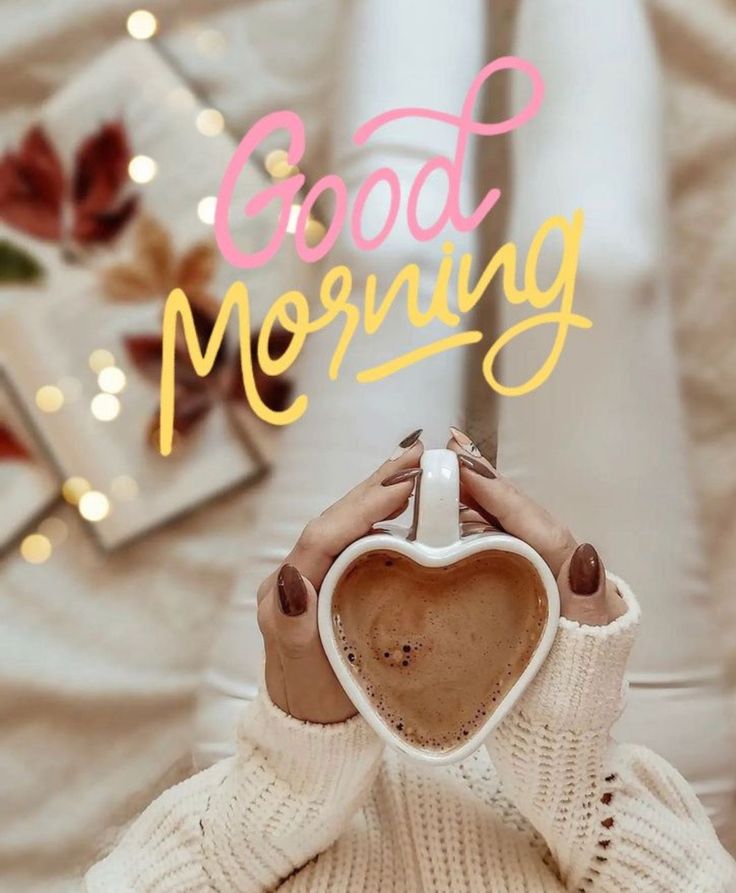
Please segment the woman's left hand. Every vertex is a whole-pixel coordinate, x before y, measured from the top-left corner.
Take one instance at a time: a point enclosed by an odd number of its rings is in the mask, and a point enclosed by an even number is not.
[[[525,541],[541,555],[557,578],[560,595],[562,616],[582,624],[593,626],[605,625],[626,613],[626,606],[613,583],[607,580],[603,564],[595,548],[589,543],[579,544],[567,527],[559,522],[509,480],[498,474],[496,470],[480,453],[466,434],[453,428],[453,436],[447,447],[458,454],[460,465],[461,500],[467,508],[461,515],[461,521],[468,525],[484,525],[488,522]]]

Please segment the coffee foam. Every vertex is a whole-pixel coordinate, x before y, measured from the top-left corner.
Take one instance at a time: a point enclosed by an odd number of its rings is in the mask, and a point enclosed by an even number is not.
[[[442,752],[454,749],[483,725],[519,677],[539,642],[547,620],[547,602],[543,586],[530,562],[518,555],[499,551],[483,552],[442,568],[425,568],[397,552],[378,550],[358,558],[344,573],[333,595],[333,627],[344,659],[383,720],[411,745]]]

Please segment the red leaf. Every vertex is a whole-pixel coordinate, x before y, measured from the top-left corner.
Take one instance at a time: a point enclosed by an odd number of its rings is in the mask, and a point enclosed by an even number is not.
[[[162,339],[160,335],[151,334],[129,335],[122,340],[129,358],[137,370],[150,381],[158,383],[160,379],[162,356]]]
[[[24,444],[20,442],[12,431],[5,425],[0,422],[0,461],[4,460],[11,461],[25,461],[30,460],[31,456]]]
[[[186,436],[208,414],[212,407],[212,395],[206,392],[194,393],[185,391],[177,396],[176,400],[174,422],[174,430],[182,436]]]
[[[7,152],[0,161],[0,218],[10,225],[38,238],[53,240],[59,240],[61,233],[61,208],[64,189],[64,174],[60,159],[41,126],[34,126],[26,134],[17,152]]]
[[[293,387],[292,381],[285,376],[268,376],[259,369],[255,375],[255,381],[258,392],[266,406],[275,411],[284,411],[290,404]]]
[[[290,345],[293,337],[293,334],[281,326],[273,326],[269,334],[268,345],[268,352],[270,357],[275,360],[281,357],[286,351]],[[257,355],[257,347],[260,331],[251,336],[251,347],[254,357]]]
[[[251,337],[250,346],[254,378],[256,388],[264,403],[274,411],[282,411],[289,406],[293,388],[292,380],[287,375],[271,376],[266,374],[258,364],[257,349],[259,333],[254,333]],[[291,342],[292,334],[281,327],[274,327],[269,334],[269,354],[274,360],[282,356]],[[229,387],[226,398],[235,400],[244,398],[239,355],[231,365]]]
[[[80,243],[88,243],[92,242],[105,243],[112,241],[127,224],[138,208],[138,197],[134,195],[127,198],[117,209],[106,211],[78,214],[74,224],[73,235],[75,240]]]
[[[157,334],[129,335],[122,340],[128,356],[138,371],[148,380],[156,384],[160,382],[162,359],[162,336]],[[206,379],[198,376],[193,368],[188,353],[178,345],[175,349],[175,386],[185,388],[191,392],[202,392],[208,389]]]
[[[205,391],[198,393],[191,392],[186,389],[177,389],[175,396],[174,431],[180,438],[185,439],[206,418],[213,406],[212,395]],[[160,416],[160,407],[150,419],[147,430],[147,440],[153,448],[158,449]]]
[[[132,198],[119,202],[121,191],[128,181],[127,170],[131,155],[130,146],[122,121],[103,124],[96,132],[81,143],[75,155],[72,195],[75,211],[74,236],[79,242],[108,241],[114,238],[131,217],[136,208],[136,200]]]

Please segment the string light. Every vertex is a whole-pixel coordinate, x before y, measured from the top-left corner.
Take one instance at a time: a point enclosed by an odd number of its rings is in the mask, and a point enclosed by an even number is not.
[[[35,400],[37,407],[42,411],[48,413],[53,413],[58,411],[64,404],[64,396],[60,388],[52,385],[46,385],[38,389],[36,393]]]
[[[25,561],[32,564],[41,564],[48,560],[52,553],[52,545],[48,538],[42,534],[34,533],[25,537],[21,543],[20,548],[20,552]]]
[[[98,373],[106,367],[115,365],[115,357],[109,350],[101,349],[95,349],[90,355],[88,359],[89,366],[93,372]]]
[[[296,227],[301,205],[294,204],[290,207],[289,216],[286,229],[286,233],[293,234],[296,232]]]
[[[270,176],[274,179],[284,179],[299,172],[298,167],[289,164],[287,153],[284,149],[275,149],[268,153],[263,164]]]
[[[73,476],[66,480],[62,487],[62,496],[71,505],[78,505],[81,498],[85,493],[91,490],[91,484],[85,478],[78,476]]]
[[[140,154],[132,157],[128,165],[128,173],[130,177],[135,183],[142,184],[149,183],[156,176],[157,170],[157,164],[155,160],[149,156]]]
[[[128,17],[127,22],[127,30],[131,37],[140,40],[150,39],[156,32],[158,27],[158,23],[155,15],[148,10],[144,9],[134,10]]]
[[[120,402],[118,398],[112,394],[108,393],[98,393],[92,400],[90,404],[90,409],[93,415],[97,420],[105,422],[114,420],[120,414]]]
[[[305,241],[310,248],[313,248],[321,242],[326,233],[326,227],[321,222],[314,218],[310,217],[305,228]]]
[[[216,204],[216,196],[207,196],[200,200],[197,207],[197,213],[200,220],[204,223],[210,225],[214,224]]]
[[[224,117],[217,109],[211,108],[205,108],[198,113],[195,120],[196,126],[199,132],[203,135],[213,137],[221,134],[224,128]]]
[[[123,501],[132,501],[138,496],[139,488],[137,481],[132,477],[128,475],[119,475],[112,480],[110,484],[110,492],[114,498]]]
[[[83,494],[79,501],[78,509],[80,514],[84,519],[95,523],[104,519],[109,514],[110,508],[110,504],[106,495],[98,491],[90,490]]]
[[[123,391],[126,385],[126,376],[122,369],[115,366],[109,366],[102,369],[98,375],[98,385],[101,391],[111,394],[117,394]]]

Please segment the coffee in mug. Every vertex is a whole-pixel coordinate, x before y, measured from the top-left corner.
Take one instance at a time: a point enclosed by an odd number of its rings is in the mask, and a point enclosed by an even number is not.
[[[347,664],[380,717],[411,745],[443,753],[459,746],[482,727],[512,687],[536,650],[547,620],[548,605],[544,588],[535,568],[523,556],[501,551],[484,551],[444,567],[425,567],[392,550],[371,551],[355,560],[341,576],[332,598],[332,614],[335,636]]]

